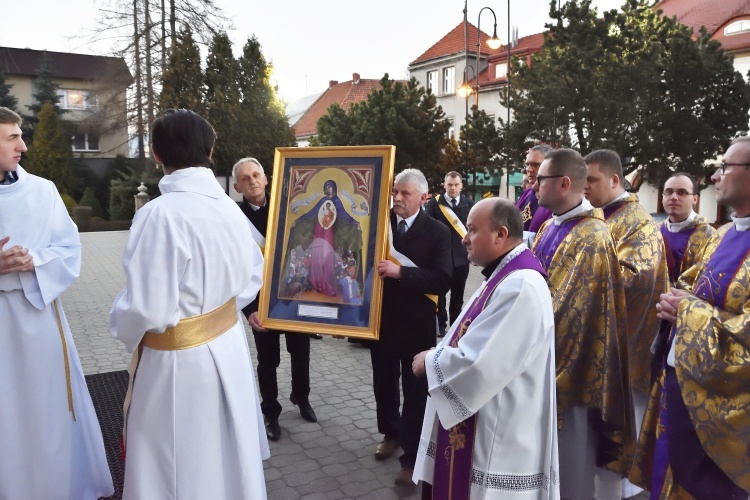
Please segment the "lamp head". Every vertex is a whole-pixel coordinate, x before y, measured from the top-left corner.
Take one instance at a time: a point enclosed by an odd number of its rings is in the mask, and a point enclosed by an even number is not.
[[[497,33],[496,25],[495,23],[493,35],[488,41],[487,39],[487,45],[491,48],[489,49],[495,50],[499,48],[502,44],[501,40],[498,38]]]

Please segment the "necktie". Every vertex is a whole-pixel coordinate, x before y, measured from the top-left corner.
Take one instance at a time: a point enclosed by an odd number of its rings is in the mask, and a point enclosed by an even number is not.
[[[455,198],[451,198],[451,204],[454,212],[457,206],[457,199]]]
[[[403,235],[406,233],[407,229],[407,224],[405,220],[401,220],[398,224],[398,233],[399,235]]]

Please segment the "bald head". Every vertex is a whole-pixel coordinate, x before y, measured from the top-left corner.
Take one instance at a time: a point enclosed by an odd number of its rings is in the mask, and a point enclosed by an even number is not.
[[[523,231],[523,223],[520,211],[515,205],[507,200],[499,198],[492,198],[477,202],[471,210],[467,220],[467,233],[462,242],[468,250],[469,260],[477,265],[485,267],[521,243]]]

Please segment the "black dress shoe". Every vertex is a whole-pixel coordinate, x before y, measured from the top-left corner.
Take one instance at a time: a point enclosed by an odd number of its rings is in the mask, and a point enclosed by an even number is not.
[[[303,419],[309,422],[317,422],[317,417],[308,400],[299,400],[293,392],[290,397],[290,401],[295,405],[299,407],[300,414]]]
[[[277,418],[273,420],[269,420],[266,425],[266,432],[268,439],[275,442],[280,439],[281,431]]]
[[[437,336],[438,338],[442,338],[445,337],[446,333],[446,328],[444,327],[440,327]]]
[[[313,334],[310,336],[314,339],[321,340],[323,339],[323,336],[319,334]]]

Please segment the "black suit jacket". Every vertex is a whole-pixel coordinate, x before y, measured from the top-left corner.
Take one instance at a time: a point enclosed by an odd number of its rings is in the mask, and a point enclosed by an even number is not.
[[[435,346],[436,338],[436,304],[424,294],[444,295],[449,289],[452,270],[449,229],[420,210],[411,227],[403,236],[398,236],[396,215],[391,211],[390,221],[394,237],[394,248],[414,262],[418,267],[401,267],[401,279],[385,278],[381,314],[380,339],[372,348],[387,350],[395,355],[412,355]]]
[[[437,199],[434,195],[428,203],[425,209],[428,215],[444,224],[449,228],[451,241],[451,251],[454,267],[464,266],[469,264],[467,251],[462,242],[462,238],[452,227],[452,223],[445,217],[438,204],[452,208],[442,193]],[[475,202],[464,195],[459,195],[459,200],[454,211],[462,223],[466,226],[469,213]]]
[[[266,205],[256,210],[253,209],[247,200],[243,198],[243,202],[238,202],[238,206],[250,221],[260,233],[261,235],[266,236],[268,216],[269,214],[268,209],[270,197],[270,193],[266,192]],[[252,312],[258,312],[260,291],[258,296],[242,310],[245,317],[248,317]]]

